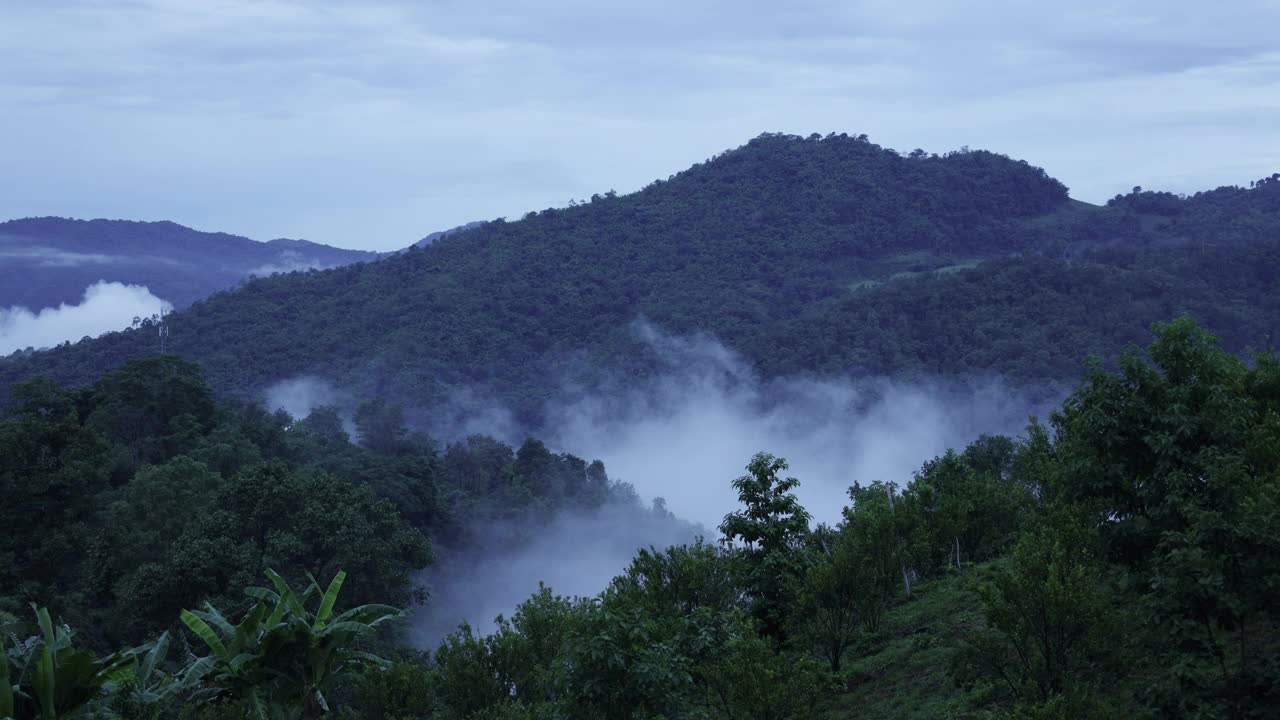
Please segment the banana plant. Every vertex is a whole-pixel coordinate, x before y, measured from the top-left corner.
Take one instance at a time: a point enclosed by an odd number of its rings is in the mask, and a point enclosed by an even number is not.
[[[99,660],[89,651],[72,647],[72,631],[64,626],[54,626],[47,609],[32,604],[41,634],[24,640],[11,635],[6,647],[0,648],[0,717],[16,720],[67,720],[80,716],[132,674],[132,658],[127,654],[119,651]]]
[[[202,686],[204,676],[212,665],[211,661],[194,661],[176,674],[166,673],[163,669],[171,644],[170,633],[164,632],[156,641],[124,651],[130,662],[132,692],[136,693],[137,700],[143,704],[158,703],[177,697],[189,701],[197,699],[209,693]]]
[[[208,647],[210,654],[196,661],[184,674],[182,682],[189,687],[203,681],[205,698],[226,696],[243,703],[260,720],[288,720],[315,717],[330,710],[324,692],[340,677],[371,663],[386,666],[386,661],[354,648],[357,638],[374,632],[377,625],[404,615],[403,611],[384,605],[363,605],[334,616],[335,605],[347,573],[339,571],[324,591],[312,576],[308,588],[301,594],[292,589],[282,577],[268,568],[265,574],[275,589],[256,587],[245,591],[256,603],[236,625],[209,603],[202,611],[183,610],[181,620]],[[315,612],[307,607],[313,598],[319,598]]]

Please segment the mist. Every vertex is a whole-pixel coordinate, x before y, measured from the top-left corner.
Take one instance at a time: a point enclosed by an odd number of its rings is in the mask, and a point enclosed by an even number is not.
[[[611,478],[631,483],[645,501],[663,497],[672,513],[714,529],[739,503],[730,482],[742,474],[753,453],[764,451],[785,458],[801,484],[797,494],[817,522],[837,521],[851,485],[880,480],[904,485],[925,462],[953,447],[959,451],[982,434],[1020,435],[1032,416],[1044,416],[1066,393],[1052,388],[1013,388],[996,377],[928,378],[907,381],[876,377],[831,377],[801,376],[763,379],[741,355],[708,335],[675,336],[639,319],[631,329],[661,369],[642,381],[600,370],[588,389],[567,380],[545,409],[546,429],[535,433],[555,450],[604,461]],[[469,390],[457,394],[446,410],[433,412],[469,432],[486,432],[516,445],[525,436],[505,407]]]
[[[487,530],[486,550],[438,566],[428,576],[436,590],[417,625],[417,641],[428,648],[463,619],[486,631],[497,613],[509,613],[543,582],[561,595],[595,595],[626,568],[638,548],[686,542],[699,533],[713,539],[724,516],[740,507],[731,480],[743,474],[752,454],[763,450],[786,458],[801,484],[796,494],[816,522],[837,523],[851,484],[883,480],[905,485],[924,463],[951,448],[962,449],[983,433],[1020,434],[1031,417],[1042,415],[1060,399],[1060,392],[1011,388],[996,378],[930,379],[906,382],[877,377],[811,377],[761,378],[744,358],[710,336],[674,337],[640,320],[631,328],[661,369],[643,383],[601,370],[589,390],[567,380],[545,410],[546,430],[539,433],[552,449],[603,461],[611,479],[631,484],[645,503],[661,497],[672,514],[698,526],[644,523],[618,511],[560,516],[525,543],[505,543],[508,528]],[[517,445],[524,436],[507,407],[482,394],[465,388],[437,415],[466,433],[485,432]]]
[[[742,474],[753,453],[764,451],[787,459],[791,475],[801,480],[797,494],[816,522],[837,522],[851,484],[882,480],[904,486],[923,463],[951,448],[960,450],[983,433],[1019,435],[1032,415],[1043,415],[1058,397],[1012,389],[995,378],[935,379],[905,382],[879,378],[784,378],[766,381],[757,377],[740,357],[712,339],[682,340],[660,337],[658,347],[668,362],[667,372],[643,385],[602,395],[585,396],[551,410],[552,446],[602,459],[612,477],[632,483],[643,498],[663,497],[674,514],[714,528],[739,503],[730,482]]]
[[[315,409],[322,406],[343,406],[347,404],[346,396],[342,393],[330,382],[316,376],[301,376],[281,381],[272,385],[265,390],[263,397],[266,407],[273,411],[283,410],[295,419],[304,419]]]
[[[95,253],[83,253],[44,247],[31,247],[20,245],[10,245],[0,238],[0,258],[18,260],[39,267],[76,267],[93,264],[97,265],[121,263],[129,260],[120,256]]]
[[[541,438],[552,450],[604,461],[610,479],[634,487],[637,503],[613,504],[599,510],[563,512],[537,526],[471,527],[466,547],[441,548],[439,563],[421,576],[431,589],[431,600],[417,611],[415,643],[430,648],[464,621],[481,631],[492,631],[494,616],[510,613],[543,583],[560,595],[594,596],[627,567],[638,549],[687,542],[700,534],[713,540],[725,515],[740,507],[731,481],[742,474],[753,453],[765,451],[788,459],[791,475],[802,481],[797,494],[816,522],[837,523],[851,484],[881,480],[906,485],[925,462],[953,447],[959,451],[983,433],[1020,434],[1032,416],[1042,416],[1062,398],[1052,389],[1013,388],[993,377],[905,381],[876,377],[761,377],[741,355],[709,336],[672,336],[642,320],[630,328],[658,368],[644,380],[597,367],[585,385],[580,367],[556,382],[559,388],[545,407],[543,429],[522,428],[509,408],[491,394],[470,387],[457,388],[447,404],[428,408],[405,408],[409,417],[430,417],[429,433],[445,443],[476,433],[490,435],[516,447],[529,435]],[[301,419],[320,404],[351,408],[354,399],[322,378],[302,377],[275,384],[267,393],[268,404]],[[644,508],[660,497],[671,515]]]
[[[282,410],[295,420],[305,419],[315,409],[326,406],[336,408],[343,423],[343,429],[354,442],[357,434],[352,409],[354,405],[349,394],[338,389],[332,382],[316,376],[299,376],[278,382],[268,387],[263,393],[263,404],[273,412]]]
[[[481,634],[493,631],[498,614],[509,618],[517,606],[544,584],[560,595],[589,597],[601,593],[613,578],[623,572],[638,550],[651,546],[661,548],[693,541],[703,530],[662,511],[616,502],[591,511],[575,510],[561,512],[546,525],[534,527],[504,524],[485,528],[478,543],[464,551],[443,550],[437,564],[421,575],[432,593],[426,606],[417,610],[413,634],[415,645],[433,649],[443,637],[465,622]]]
[[[314,259],[306,259],[302,254],[292,250],[281,251],[278,258],[275,262],[264,264],[248,271],[248,275],[260,277],[266,277],[271,275],[298,271],[330,269],[333,265],[324,263]]]
[[[168,312],[173,308],[170,303],[151,294],[148,287],[101,281],[86,288],[81,303],[76,305],[63,304],[55,308],[46,308],[35,312],[22,307],[0,308],[0,355],[31,347],[37,349],[51,347],[66,341],[77,341],[85,337],[96,337],[110,331],[119,330],[129,327],[134,317],[145,317]]]

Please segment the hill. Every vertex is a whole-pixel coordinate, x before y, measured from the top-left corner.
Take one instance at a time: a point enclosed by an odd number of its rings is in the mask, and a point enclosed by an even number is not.
[[[103,280],[145,286],[155,295],[180,308],[220,290],[230,288],[250,276],[300,269],[328,268],[377,258],[375,253],[336,248],[303,240],[279,239],[264,243],[231,234],[202,232],[171,222],[139,222],[119,220],[84,220],[44,217],[0,222],[0,308],[19,306],[34,309],[79,303],[86,287]]]
[[[427,235],[415,243],[416,246],[426,246],[439,239],[463,231],[468,230],[483,224],[479,220],[444,230],[433,232]]]
[[[650,373],[658,366],[654,352],[633,330],[639,317],[675,334],[711,334],[746,358],[764,378],[800,373],[917,376],[999,373],[1014,381],[1040,385],[1079,378],[1081,357],[1149,339],[1150,323],[1191,311],[1237,352],[1276,335],[1280,304],[1271,289],[1280,265],[1280,182],[1269,179],[1252,188],[1222,188],[1184,198],[1138,190],[1101,208],[1072,201],[1065,187],[1037,167],[986,151],[902,155],[861,137],[765,135],[631,195],[594,195],[589,202],[486,223],[379,262],[262,278],[199,302],[170,318],[170,350],[202,365],[216,391],[249,397],[284,377],[307,374],[328,378],[365,397],[388,393],[429,407],[461,387],[482,389],[515,408],[521,421],[536,426],[545,401],[568,383],[586,387],[600,380],[600,368],[623,378]],[[37,372],[82,385],[127,359],[156,351],[155,331],[128,331],[0,364],[0,390]]]

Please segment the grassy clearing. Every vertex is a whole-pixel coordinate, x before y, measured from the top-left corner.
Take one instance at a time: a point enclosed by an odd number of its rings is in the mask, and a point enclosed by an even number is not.
[[[853,718],[864,720],[937,720],[968,717],[986,704],[981,691],[964,691],[951,680],[949,669],[963,635],[981,621],[981,612],[972,594],[965,588],[967,577],[951,576],[918,586],[913,598],[898,605],[886,615],[884,629],[874,637],[866,637],[846,658],[846,691],[830,703],[822,716],[830,720]],[[968,569],[966,573],[984,575],[990,571],[989,564]]]

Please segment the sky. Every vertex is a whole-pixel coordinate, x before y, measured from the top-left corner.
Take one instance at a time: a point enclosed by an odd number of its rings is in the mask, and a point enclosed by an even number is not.
[[[887,147],[941,152],[965,146],[995,150],[1043,167],[1085,201],[1098,202],[1135,186],[1184,192],[1249,181],[1280,170],[1280,0],[1027,2],[1023,1],[884,0],[601,3],[575,0],[436,0],[405,2],[146,0],[119,2],[0,0],[0,218],[46,215],[161,220],[258,238],[297,237],[344,247],[380,250],[402,247],[437,229],[569,203],[608,190],[631,192],[765,132],[862,134]]]

